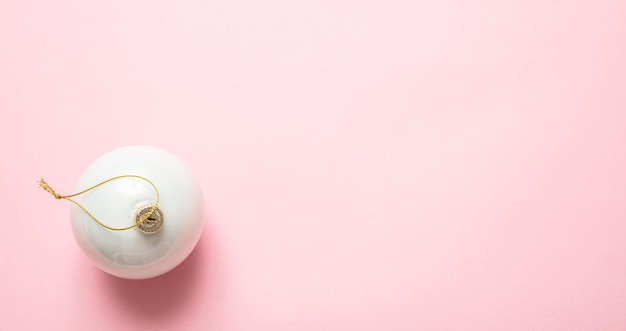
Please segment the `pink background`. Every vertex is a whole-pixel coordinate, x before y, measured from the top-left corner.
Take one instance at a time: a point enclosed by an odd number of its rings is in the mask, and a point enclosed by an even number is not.
[[[626,330],[626,3],[622,1],[489,0],[403,1],[257,1],[239,0],[195,1],[23,1],[0,3],[0,59],[1,233],[0,330],[161,330]],[[207,225],[199,246],[185,263],[167,275],[147,281],[118,280],[96,269],[74,243],[69,224],[69,203],[55,201],[34,183],[42,175],[61,193],[70,193],[84,169],[102,153],[129,144],[152,144],[180,156],[196,173],[205,192]]]

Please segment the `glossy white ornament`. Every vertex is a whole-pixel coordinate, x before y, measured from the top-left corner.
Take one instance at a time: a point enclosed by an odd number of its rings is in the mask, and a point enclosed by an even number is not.
[[[121,175],[137,175],[145,177],[155,184],[160,194],[159,208],[163,214],[164,222],[162,228],[156,233],[146,234],[135,228],[122,231],[111,231],[99,225],[77,206],[72,204],[70,216],[73,233],[78,244],[90,259],[102,270],[115,276],[131,279],[145,279],[161,275],[176,267],[192,252],[200,237],[203,227],[203,200],[201,190],[191,171],[175,156],[158,148],[143,146],[128,146],[110,152],[102,156],[89,166],[78,182],[75,192],[79,192],[107,179]],[[147,182],[137,178],[122,178],[102,185],[75,198],[77,202],[81,204],[102,222],[110,227],[126,227],[135,224],[135,215],[141,207],[154,202],[156,197],[154,188]]]

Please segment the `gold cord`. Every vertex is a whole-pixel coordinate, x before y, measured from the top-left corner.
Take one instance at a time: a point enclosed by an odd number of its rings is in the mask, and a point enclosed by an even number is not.
[[[43,178],[38,182],[39,186],[57,199],[64,199],[73,203],[79,207],[99,225],[109,230],[118,231],[128,230],[137,227],[152,216],[158,205],[160,198],[159,192],[155,184],[147,178],[136,175],[122,175],[110,178],[80,192],[65,196],[57,194],[45,181]],[[71,198],[85,193],[109,182],[123,178],[135,178],[143,180],[150,184],[154,188],[156,195],[156,201],[149,212],[139,219],[134,225],[122,228],[116,228],[108,226],[100,221],[82,205]]]

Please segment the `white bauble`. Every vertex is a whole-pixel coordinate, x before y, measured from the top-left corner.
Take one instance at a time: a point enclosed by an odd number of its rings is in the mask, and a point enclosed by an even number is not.
[[[86,254],[99,268],[112,275],[130,279],[145,279],[161,275],[174,268],[187,258],[197,244],[203,230],[203,200],[201,190],[197,181],[189,169],[175,156],[160,149],[144,146],[128,146],[110,152],[97,159],[84,173],[77,184],[76,193],[110,178],[122,175],[137,175],[147,178],[155,184],[160,194],[159,208],[164,220],[162,228],[155,233],[143,233],[137,228],[121,231],[113,231],[100,226],[81,209],[77,206],[72,204],[70,215],[73,233],[78,244]],[[121,178],[107,183],[76,197],[76,201],[81,204],[99,220],[108,226],[118,228],[130,226],[135,223],[136,213],[143,207],[155,201],[156,197],[154,188],[147,182],[137,178]]]

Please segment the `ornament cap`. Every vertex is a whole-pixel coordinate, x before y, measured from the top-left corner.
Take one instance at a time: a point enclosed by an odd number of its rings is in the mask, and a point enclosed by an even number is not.
[[[164,216],[162,210],[156,205],[151,203],[140,206],[137,210],[135,214],[135,221],[138,225],[137,228],[142,232],[146,234],[153,234],[159,231],[163,227],[164,221]],[[146,219],[146,215],[149,215]]]

